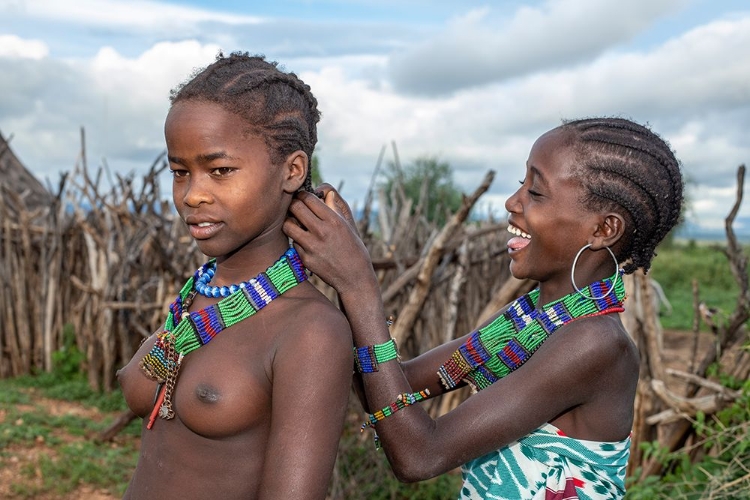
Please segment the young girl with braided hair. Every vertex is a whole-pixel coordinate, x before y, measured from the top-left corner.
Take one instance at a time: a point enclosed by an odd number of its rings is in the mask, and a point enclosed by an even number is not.
[[[310,89],[295,74],[284,72],[263,57],[234,52],[218,59],[173,91],[164,130],[169,162],[173,177],[173,200],[177,211],[208,262],[190,278],[170,307],[163,329],[148,338],[118,376],[127,404],[143,421],[140,458],[124,498],[322,499],[326,496],[341,432],[351,383],[351,334],[345,316],[306,280],[307,273],[281,226],[296,191],[310,188],[310,166],[320,114]]]
[[[325,200],[301,192],[289,208],[292,216],[283,224],[308,268],[336,289],[352,328],[355,360],[364,390],[361,398],[368,415],[362,429],[373,427],[394,471],[402,481],[420,481],[462,466],[464,481],[460,499],[622,499],[639,368],[639,353],[619,318],[625,296],[622,274],[649,269],[657,245],[677,223],[681,213],[683,182],[679,164],[669,146],[648,128],[622,118],[596,118],[566,122],[541,136],[532,147],[520,189],[507,200],[510,268],[515,278],[537,280],[537,289],[507,305],[475,332],[435,348],[411,360],[399,362],[385,319],[378,283],[368,253],[357,234],[348,205],[330,185],[321,187]],[[417,403],[468,384],[477,391],[453,410],[433,420]]]

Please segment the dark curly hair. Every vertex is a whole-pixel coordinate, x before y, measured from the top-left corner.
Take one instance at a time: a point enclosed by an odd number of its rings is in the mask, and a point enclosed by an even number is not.
[[[283,162],[289,154],[302,149],[308,156],[308,169],[303,188],[312,192],[311,172],[313,151],[317,142],[317,124],[320,118],[317,102],[309,87],[293,73],[280,70],[277,62],[267,61],[263,55],[250,56],[247,52],[234,52],[227,56],[220,52],[214,63],[194,73],[191,78],[171,91],[170,96],[171,104],[194,99],[216,103],[229,112],[236,114],[247,121],[252,131],[264,137],[272,161],[276,164]]]
[[[680,164],[668,143],[647,127],[623,118],[589,118],[563,122],[561,129],[570,132],[578,164],[576,175],[586,190],[583,202],[594,209],[612,210],[622,214],[626,221],[626,231],[617,255],[619,262],[627,262],[623,269],[628,275],[639,268],[648,273],[657,246],[681,218],[683,199],[683,180]]]

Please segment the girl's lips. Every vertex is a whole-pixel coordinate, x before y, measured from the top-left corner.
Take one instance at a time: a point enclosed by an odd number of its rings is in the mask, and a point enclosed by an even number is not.
[[[203,223],[199,225],[197,224],[188,224],[188,228],[192,237],[197,240],[207,239],[213,236],[221,229],[222,223]]]

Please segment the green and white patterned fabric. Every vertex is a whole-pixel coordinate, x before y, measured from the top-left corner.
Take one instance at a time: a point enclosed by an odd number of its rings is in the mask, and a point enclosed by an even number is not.
[[[625,493],[624,482],[631,441],[630,437],[618,442],[598,442],[572,439],[551,424],[546,424],[527,436],[511,444],[465,464],[462,469],[464,482],[459,500],[589,500],[622,499]]]

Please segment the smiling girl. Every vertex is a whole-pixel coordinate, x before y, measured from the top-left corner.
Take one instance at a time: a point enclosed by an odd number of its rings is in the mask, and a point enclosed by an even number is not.
[[[460,499],[618,499],[623,497],[640,355],[619,318],[625,296],[622,274],[649,269],[657,245],[680,219],[683,185],[679,164],[669,146],[648,128],[621,118],[596,118],[568,122],[542,135],[531,148],[519,190],[507,200],[510,268],[515,278],[535,280],[539,287],[505,307],[476,331],[402,363],[389,353],[396,350],[385,322],[379,286],[366,249],[358,237],[349,207],[330,186],[324,186],[325,201],[301,192],[284,227],[308,267],[337,290],[352,328],[356,359],[364,389],[363,406],[368,413],[363,428],[374,427],[395,473],[403,481],[420,481],[462,466],[464,481]],[[417,403],[468,384],[477,392],[447,414],[433,420]]]

